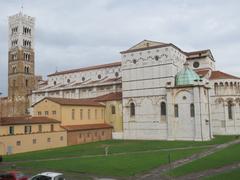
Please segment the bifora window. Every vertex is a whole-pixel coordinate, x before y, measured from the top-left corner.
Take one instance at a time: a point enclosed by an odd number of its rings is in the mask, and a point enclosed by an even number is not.
[[[31,133],[31,126],[25,126],[24,130],[25,134],[27,134]]]
[[[14,134],[14,126],[10,126],[9,129],[9,134],[12,135]]]

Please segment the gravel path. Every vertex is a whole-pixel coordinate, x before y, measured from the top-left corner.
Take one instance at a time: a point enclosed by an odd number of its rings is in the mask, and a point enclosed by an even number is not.
[[[236,140],[219,145],[216,145],[211,148],[208,149],[208,150],[198,153],[195,154],[189,157],[179,160],[176,161],[170,164],[164,165],[157,168],[145,174],[139,175],[135,177],[135,179],[142,180],[155,180],[166,179],[170,179],[172,178],[165,175],[164,174],[164,173],[171,169],[173,169],[177,167],[179,167],[186,164],[198,159],[200,159],[207,156],[212,154],[218,151],[228,147],[234,144],[238,144],[240,143],[240,139]],[[193,177],[194,177],[194,174],[197,176],[197,174],[193,173],[192,176]],[[193,179],[197,179],[195,178],[193,178]]]

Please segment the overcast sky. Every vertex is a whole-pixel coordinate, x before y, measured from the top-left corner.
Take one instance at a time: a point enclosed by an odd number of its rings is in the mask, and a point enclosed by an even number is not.
[[[211,49],[216,61],[217,69],[236,75],[240,76],[239,60],[240,54],[240,0],[140,0],[33,0],[0,0],[0,91],[7,95],[7,82],[8,24],[8,16],[18,13],[22,3],[24,6],[24,13],[36,18],[35,51],[36,52],[35,61],[36,74],[45,76],[58,70],[63,70],[91,65],[112,62],[120,60],[120,51],[125,50],[139,42],[145,39],[164,42],[170,42],[176,45],[184,51],[188,51],[206,49]]]

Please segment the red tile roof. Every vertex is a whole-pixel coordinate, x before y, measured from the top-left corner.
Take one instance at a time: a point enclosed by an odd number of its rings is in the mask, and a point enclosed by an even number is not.
[[[62,126],[62,127],[68,131],[75,131],[90,130],[101,129],[105,129],[114,128],[110,125],[106,124],[89,124],[85,125],[76,125]]]
[[[103,64],[99,65],[91,66],[88,67],[75,69],[63,71],[58,72],[48,75],[48,77],[58,75],[67,74],[72,73],[85,71],[97,69],[108,68],[110,67],[121,66],[121,62],[113,62],[115,63]]]
[[[240,79],[240,78],[226,73],[219,71],[212,71],[211,75],[209,79]]]
[[[45,97],[45,98],[31,106],[34,106],[40,102],[45,100],[47,99],[58,104],[63,105],[71,105],[75,106],[73,105],[82,106],[104,106],[104,105],[100,103],[95,101],[91,98],[87,99],[75,99],[59,98]]]
[[[203,76],[207,75],[207,73],[211,70],[207,69],[199,69],[194,71],[201,77],[205,77]]]
[[[1,126],[10,125],[14,125],[31,124],[41,124],[56,123],[60,123],[60,121],[50,118],[41,116],[40,116],[21,116],[17,117],[4,117],[0,118],[0,124]]]
[[[115,92],[111,93],[104,95],[96,97],[95,100],[100,102],[101,101],[111,101],[118,100],[118,101],[122,100],[122,92]]]

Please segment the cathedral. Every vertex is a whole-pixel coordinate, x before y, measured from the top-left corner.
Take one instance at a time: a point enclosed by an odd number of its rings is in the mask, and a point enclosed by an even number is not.
[[[34,18],[21,14],[22,13],[9,17],[9,47],[8,70],[8,97],[2,99],[2,114],[9,116],[17,116],[27,114],[34,115],[34,105],[46,98],[71,99],[90,99],[94,101],[99,101],[100,97],[111,97],[116,96],[120,97],[120,102],[118,106],[112,105],[112,114],[115,114],[115,107],[120,113],[119,119],[112,116],[105,122],[113,125],[114,129],[112,135],[113,139],[140,139],[173,140],[183,140],[204,141],[212,139],[214,135],[225,135],[240,134],[240,78],[215,69],[216,61],[210,49],[188,52],[185,51],[173,44],[147,40],[142,41],[130,48],[120,52],[122,58],[117,62],[109,63],[50,73],[45,80],[39,79],[34,72],[35,65],[34,52],[34,26],[35,22]],[[115,123],[120,128],[116,128]]]

